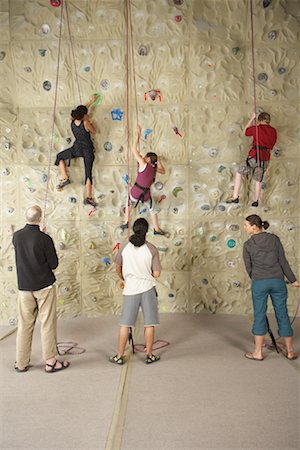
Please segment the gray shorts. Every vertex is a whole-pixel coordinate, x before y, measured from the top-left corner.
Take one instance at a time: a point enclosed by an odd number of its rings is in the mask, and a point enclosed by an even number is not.
[[[255,158],[245,158],[240,165],[238,169],[238,173],[244,176],[248,174],[251,171],[253,171],[253,176],[254,180],[259,181],[261,182],[266,171],[269,163],[269,161],[261,161],[259,167]]]
[[[159,211],[154,201],[149,199],[149,200],[139,203],[139,205],[140,205],[144,204],[147,208],[151,214],[155,214]],[[136,199],[130,194],[129,196],[130,200],[129,199],[129,204],[131,207],[135,206],[135,205],[138,200]]]
[[[134,295],[123,295],[123,302],[122,313],[120,321],[120,325],[129,327],[134,326],[136,321],[140,305],[142,310],[144,319],[144,326],[154,326],[159,325],[157,293],[155,287],[154,287],[149,290],[145,292]]]

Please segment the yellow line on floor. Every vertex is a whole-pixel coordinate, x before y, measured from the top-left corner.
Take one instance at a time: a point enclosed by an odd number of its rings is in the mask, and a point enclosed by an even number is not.
[[[126,362],[122,367],[120,377],[115,403],[114,410],[105,446],[105,450],[120,450],[126,415],[127,403],[128,398],[129,384],[131,379],[132,367],[132,359],[133,355],[130,347],[127,346],[126,357]],[[140,314],[135,329],[135,336],[137,336],[140,323]]]

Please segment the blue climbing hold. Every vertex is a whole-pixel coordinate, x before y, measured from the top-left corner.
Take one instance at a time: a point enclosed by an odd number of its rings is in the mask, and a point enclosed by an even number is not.
[[[116,121],[115,120],[121,121],[124,113],[118,108],[111,110],[111,114],[112,120]]]
[[[111,265],[110,259],[107,257],[102,258],[101,260],[105,265],[107,267]]]
[[[152,133],[153,130],[151,129],[148,129],[144,130],[144,139],[147,140],[148,135]]]

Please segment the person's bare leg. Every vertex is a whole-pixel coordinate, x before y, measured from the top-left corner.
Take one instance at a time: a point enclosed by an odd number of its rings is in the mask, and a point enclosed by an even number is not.
[[[60,160],[59,162],[59,166],[61,174],[61,176],[63,180],[68,178],[68,175],[65,162],[64,160]]]
[[[144,327],[144,333],[146,348],[146,354],[150,356],[152,355],[153,344],[154,340],[154,326],[146,326],[148,327]]]
[[[263,350],[264,336],[254,336],[255,342],[255,348],[253,352],[254,353],[246,353],[246,357],[247,357],[250,359],[255,359],[262,360],[263,358]]]
[[[87,198],[92,198],[92,184],[90,179],[88,178],[86,182],[86,194]]]
[[[294,352],[293,345],[293,337],[284,337],[284,339],[287,351],[287,357],[291,359],[296,356],[296,353]]]
[[[55,356],[52,357],[46,360],[46,369],[45,367],[46,372],[53,372],[53,369],[58,370],[62,369],[62,367],[66,367],[65,368],[69,367],[70,363],[67,361],[58,361]]]
[[[128,333],[129,331],[127,326],[121,326],[119,331],[118,350],[118,358],[123,356],[125,351],[126,344],[128,339]]]
[[[151,215],[153,226],[156,231],[160,231],[160,228],[158,222],[158,215],[156,212],[155,214],[151,214]]]
[[[241,186],[242,180],[242,176],[241,174],[237,172],[235,177],[235,181],[233,195],[233,199],[237,199],[239,196],[239,194]]]
[[[255,201],[259,202],[261,193],[261,182],[257,181],[256,180],[255,189]]]

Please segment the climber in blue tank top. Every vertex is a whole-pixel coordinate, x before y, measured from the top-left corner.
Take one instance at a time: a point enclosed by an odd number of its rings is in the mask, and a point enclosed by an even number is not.
[[[85,175],[86,197],[83,204],[89,204],[95,207],[97,205],[92,195],[92,186],[93,182],[92,177],[92,168],[94,160],[94,146],[90,135],[95,135],[96,131],[89,119],[88,113],[88,109],[96,99],[98,97],[94,96],[86,105],[79,105],[76,109],[71,111],[71,127],[75,140],[72,147],[58,153],[56,158],[55,165],[59,166],[61,173],[62,179],[57,187],[58,190],[62,190],[66,186],[71,183],[66,167],[66,161],[70,162],[72,158],[84,157]]]

